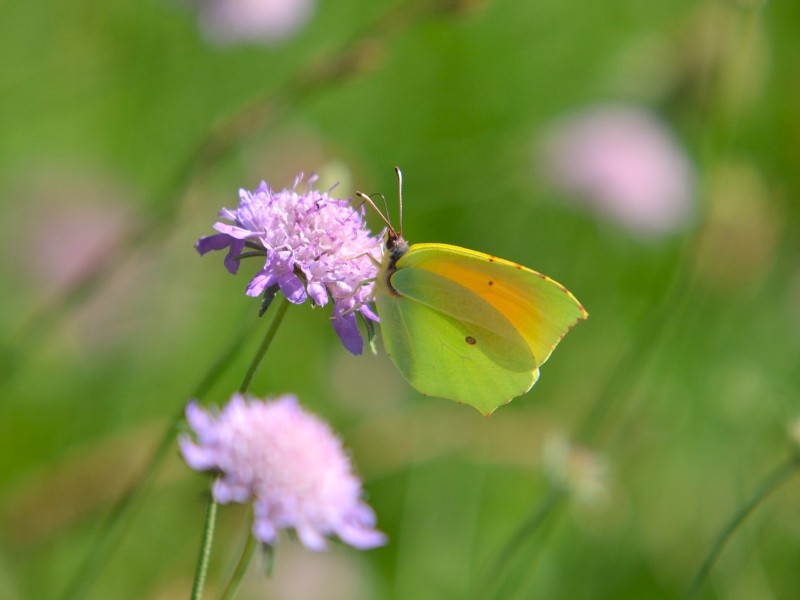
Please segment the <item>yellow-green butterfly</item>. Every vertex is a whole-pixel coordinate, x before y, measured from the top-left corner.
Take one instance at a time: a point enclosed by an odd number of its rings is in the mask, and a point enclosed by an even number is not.
[[[404,377],[421,393],[453,400],[474,406],[484,414],[491,414],[497,407],[530,390],[538,379],[539,368],[571,327],[589,314],[563,285],[522,265],[479,252],[451,245],[430,243],[410,245],[402,238],[402,176],[399,168],[395,168],[398,177],[401,230],[396,231],[367,194],[356,193],[379,213],[387,225],[384,257],[375,284],[375,297],[385,349]]]

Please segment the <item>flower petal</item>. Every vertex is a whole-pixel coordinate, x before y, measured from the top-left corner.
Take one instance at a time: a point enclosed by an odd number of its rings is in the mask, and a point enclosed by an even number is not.
[[[307,525],[298,525],[296,528],[297,535],[303,545],[310,550],[318,552],[323,551],[327,548],[326,538],[316,529]]]
[[[316,305],[321,307],[327,304],[329,298],[327,288],[324,283],[317,282],[313,283],[308,283],[307,290],[308,294]]]
[[[298,304],[302,303],[306,300],[307,296],[304,284],[297,275],[293,274],[285,276],[278,280],[281,291],[288,300],[294,304]]]
[[[195,247],[197,251],[201,256],[204,255],[210,251],[223,249],[228,247],[232,240],[231,236],[224,234],[216,234],[209,236],[203,237],[197,240]]]
[[[263,269],[253,277],[249,283],[245,294],[252,297],[256,297],[262,294],[265,289],[276,283],[277,278],[274,273],[270,272],[268,269]]]
[[[340,539],[347,544],[359,549],[369,549],[385,545],[388,540],[387,536],[381,532],[371,528],[360,525],[348,524],[338,526],[336,533]]]
[[[179,436],[179,446],[183,457],[187,464],[192,468],[199,471],[206,471],[213,470],[216,466],[215,453],[209,451],[203,447],[195,444],[189,436]]]
[[[238,257],[242,252],[244,248],[244,242],[245,241],[231,238],[231,241],[229,251],[224,260],[225,268],[232,274],[237,274],[240,264]]]
[[[212,227],[218,231],[231,237],[238,239],[245,239],[253,237],[258,233],[253,231],[240,227],[219,222]]]
[[[354,355],[361,355],[363,351],[363,339],[358,327],[357,321],[354,313],[351,312],[346,314],[334,317],[332,320],[333,327],[346,349]]]
[[[366,318],[372,321],[380,322],[379,316],[374,312],[369,304],[363,304],[358,308],[358,312],[359,312]]]

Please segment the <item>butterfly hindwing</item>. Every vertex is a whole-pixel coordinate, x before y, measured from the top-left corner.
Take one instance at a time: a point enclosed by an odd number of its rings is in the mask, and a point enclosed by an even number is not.
[[[491,413],[495,408],[530,389],[538,377],[537,364],[527,343],[510,321],[477,294],[446,277],[430,271],[411,267],[400,269],[392,274],[391,282],[398,295],[394,295],[385,290],[377,298],[385,348],[401,372],[417,390],[425,394],[448,398],[475,406],[485,414]]]

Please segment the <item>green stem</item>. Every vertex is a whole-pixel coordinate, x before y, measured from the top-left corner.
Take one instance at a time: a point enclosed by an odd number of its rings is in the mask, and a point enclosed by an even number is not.
[[[719,533],[700,567],[685,597],[688,600],[697,596],[722,550],[727,542],[746,519],[764,500],[792,476],[800,466],[800,455],[794,454],[787,462],[782,464],[766,477],[762,483],[756,490],[751,498],[744,503],[731,517]]]
[[[562,505],[565,498],[565,493],[552,487],[549,492],[536,509],[529,517],[515,532],[505,545],[486,574],[475,598],[496,598],[498,593],[502,586],[503,578],[502,574],[508,569],[514,557],[518,553],[525,541],[535,534],[544,524],[551,513],[557,508]]]
[[[201,599],[209,562],[218,507],[218,503],[213,499],[213,495],[209,494],[208,502],[202,540],[191,594],[191,600],[199,600]]]
[[[239,393],[245,393],[249,388],[254,376],[274,338],[278,328],[282,322],[290,303],[286,297],[282,296],[277,312],[258,349],[245,375],[239,388]]]
[[[256,546],[256,541],[253,535],[247,534],[247,540],[240,556],[235,569],[221,597],[221,600],[232,600],[237,592],[240,586],[248,567]]]
[[[99,530],[98,537],[61,597],[65,600],[79,600],[85,596],[109,559],[121,538],[135,515],[135,509],[149,489],[174,443],[175,432],[184,415],[184,406],[174,415],[139,477],[118,500]],[[253,329],[252,323],[248,322],[240,330],[225,350],[206,372],[204,376],[188,396],[194,398],[202,398],[237,356],[243,346],[244,341]]]

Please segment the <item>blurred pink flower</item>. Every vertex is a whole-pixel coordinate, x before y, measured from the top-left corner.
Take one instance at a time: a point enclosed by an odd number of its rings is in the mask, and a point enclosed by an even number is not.
[[[218,503],[254,501],[253,537],[267,544],[274,544],[281,529],[293,528],[304,545],[311,550],[320,551],[326,548],[325,536],[336,535],[344,542],[359,549],[372,548],[386,543],[385,535],[375,529],[375,513],[362,499],[361,483],[353,473],[351,463],[339,440],[327,424],[302,409],[294,396],[285,395],[268,402],[235,394],[222,411],[210,413],[192,401],[186,408],[187,421],[199,440],[195,443],[188,434],[180,438],[181,452],[188,465],[196,470],[220,472],[211,492]]]
[[[6,267],[14,284],[11,288],[19,309],[25,312],[43,307],[43,298],[53,299],[82,281],[120,254],[120,246],[140,224],[130,208],[134,203],[125,184],[102,172],[78,163],[69,162],[36,169],[20,177],[20,182],[6,189],[6,196],[24,198],[20,205],[5,216],[2,234],[4,245],[0,267]],[[131,346],[131,335],[141,331],[145,316],[144,301],[156,275],[148,254],[140,253],[117,262],[93,293],[83,297],[65,323],[67,333],[60,337],[73,352],[106,352],[112,347]],[[37,244],[31,245],[27,240],[32,222],[36,224]]]
[[[693,169],[685,153],[666,126],[651,114],[638,108],[622,106],[601,106],[565,117],[554,123],[544,137],[542,145],[544,176],[554,188],[582,202],[597,213],[616,221],[635,234],[643,237],[664,235],[681,228],[688,220],[692,212],[694,177]]]
[[[239,42],[253,42],[272,43],[286,38],[297,32],[311,17],[314,7],[314,0],[201,0],[199,4],[199,14],[200,26],[207,38],[214,43],[227,44]]]
[[[556,488],[572,494],[577,501],[588,504],[601,504],[608,500],[609,492],[608,486],[609,470],[606,459],[602,456],[572,442],[564,434],[555,434],[546,438],[543,450],[543,466],[552,483]]]

